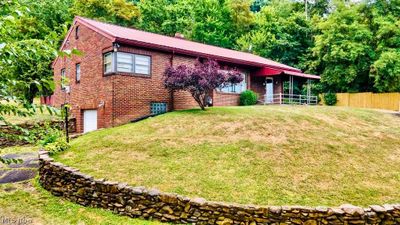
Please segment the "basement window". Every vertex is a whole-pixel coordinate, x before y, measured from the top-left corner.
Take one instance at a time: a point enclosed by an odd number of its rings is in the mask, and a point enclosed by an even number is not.
[[[151,108],[151,114],[154,115],[162,114],[167,112],[167,103],[159,102],[153,102],[150,104]]]

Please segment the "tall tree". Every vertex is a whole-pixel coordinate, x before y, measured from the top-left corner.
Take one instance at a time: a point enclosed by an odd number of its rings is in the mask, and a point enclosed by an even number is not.
[[[226,4],[227,4],[228,11],[229,9],[231,19],[233,23],[234,29],[235,27],[234,32],[238,34],[238,36],[249,31],[254,24],[255,20],[254,14],[251,10],[251,6],[252,2],[251,0],[227,0]]]
[[[370,75],[374,81],[374,87],[377,92],[387,92],[400,91],[400,11],[400,1],[384,1],[378,0],[376,1],[372,1],[362,6],[361,11],[366,14],[367,22],[372,32],[374,33],[372,46],[375,48],[375,60],[371,66]]]
[[[140,20],[138,24],[139,28],[147,31],[169,35],[171,36],[178,32],[189,36],[190,34],[193,22],[192,18],[193,10],[194,5],[190,2],[185,0],[181,1],[161,0],[155,0],[153,1],[141,1],[137,4],[140,10]]]
[[[22,21],[27,21],[26,18],[31,18],[33,10],[29,10],[24,1],[9,0],[6,6],[0,10],[1,15],[0,20],[0,122],[9,126],[19,132],[19,135],[5,133],[0,130],[0,137],[5,138],[10,138],[18,140],[27,140],[29,132],[6,119],[6,115],[12,115],[24,117],[33,115],[38,110],[42,107],[37,108],[32,102],[34,96],[45,91],[52,91],[53,85],[50,68],[50,59],[54,58],[55,51],[53,47],[54,41],[49,38],[55,35],[43,34],[47,39],[38,39],[37,33],[26,32],[25,28],[35,29],[20,23]],[[0,162],[5,163],[10,163],[11,161],[0,157]],[[32,21],[39,22],[45,21],[34,16]]]
[[[101,20],[108,22],[115,23],[120,25],[131,26],[136,23],[138,17],[140,13],[137,6],[133,3],[125,0],[74,0],[73,5],[71,9],[72,14]]]
[[[298,66],[302,56],[312,44],[312,39],[308,36],[311,32],[309,21],[306,20],[303,12],[293,12],[293,3],[289,1],[277,1],[267,6],[263,7],[261,11],[256,16],[256,23],[255,28],[248,33],[245,33],[237,42],[240,50],[253,52],[253,53],[293,66]]]
[[[333,91],[339,91],[343,92],[352,91],[369,91],[373,85],[369,73],[370,66],[374,57],[374,52],[371,46],[373,35],[368,26],[364,24],[364,17],[359,10],[360,5],[340,3],[336,5],[336,10],[326,19],[320,21],[316,26],[321,33],[315,36],[315,46],[312,53],[317,57],[314,63],[314,69],[318,68],[322,68],[321,75],[321,80],[327,87]]]
[[[13,86],[19,94],[24,95],[25,99],[32,102],[33,98],[39,94],[47,94],[51,92],[51,85],[49,84],[40,89],[37,88],[37,82],[41,80],[47,80],[52,77],[52,72],[50,66],[51,62],[54,58],[56,49],[58,48],[62,36],[64,36],[66,29],[65,23],[71,18],[67,13],[69,5],[67,1],[63,0],[54,1],[46,0],[40,1],[24,0],[18,1],[9,1],[7,9],[3,11],[0,20],[0,53],[2,56],[0,59],[0,76],[5,79],[24,81],[19,83],[19,86]],[[56,20],[61,24],[55,24]],[[46,5],[45,9],[41,8]]]
[[[261,8],[270,3],[270,0],[254,0],[250,7],[251,11],[255,12],[259,12],[261,9]]]
[[[381,53],[379,58],[373,64],[371,68],[371,74],[374,78],[374,86],[378,92],[400,92],[400,50],[392,49]]]
[[[190,38],[200,42],[223,47],[233,48],[235,36],[233,23],[230,17],[230,12],[227,6],[224,1],[220,0],[199,0],[194,2],[195,6],[193,9],[193,18],[194,22],[191,33]]]

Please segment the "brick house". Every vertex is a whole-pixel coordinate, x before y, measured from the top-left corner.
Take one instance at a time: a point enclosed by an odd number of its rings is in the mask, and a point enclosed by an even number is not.
[[[293,84],[293,76],[300,82],[308,79],[319,79],[319,76],[304,74],[298,69],[251,54],[185,40],[182,36],[170,37],[96,21],[80,17],[76,17],[61,47],[62,50],[77,49],[83,53],[81,56],[59,57],[53,61],[54,78],[57,85],[54,93],[52,104],[57,107],[69,102],[71,106],[71,113],[76,119],[76,127],[79,132],[85,132],[100,128],[110,127],[128,122],[134,119],[166,111],[192,108],[198,106],[189,93],[183,92],[170,93],[163,87],[163,73],[168,65],[192,64],[199,58],[212,58],[218,61],[222,69],[237,68],[242,71],[245,78],[242,83],[214,91],[211,96],[213,106],[239,105],[239,95],[243,90],[250,89],[258,93],[260,97],[260,102],[275,103],[282,103],[282,96],[278,99],[274,97],[284,92],[284,81],[289,80],[289,91]]]

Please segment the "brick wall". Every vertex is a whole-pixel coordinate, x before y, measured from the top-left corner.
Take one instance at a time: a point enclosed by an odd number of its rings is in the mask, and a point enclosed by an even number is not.
[[[215,90],[212,95],[213,97],[213,105],[216,106],[236,106],[240,104],[240,94],[234,93],[224,93],[217,90]],[[246,90],[251,89],[252,85],[252,81],[253,82],[250,75],[249,76],[249,71],[245,68],[236,68],[243,72],[247,74],[246,79],[246,86],[247,84]],[[227,69],[231,69],[233,68],[229,68]]]
[[[193,98],[189,92],[183,91],[175,91],[174,94],[173,101],[174,99],[174,109],[176,110],[180,110],[194,108],[199,107],[198,104]]]
[[[282,76],[275,76],[273,77],[274,87],[274,94],[278,94],[283,93],[283,81]]]
[[[214,91],[213,96],[213,106],[235,106],[239,105],[239,102],[240,94],[232,93],[224,93],[216,91]]]
[[[265,77],[257,76],[252,76],[251,79],[250,89],[257,93],[259,97],[259,100],[263,100],[263,98],[265,94],[266,90],[265,89]]]
[[[74,30],[68,38],[63,50],[76,48],[84,54],[81,56],[74,56],[71,58],[58,58],[53,67],[54,71],[54,78],[56,85],[54,96],[54,106],[59,107],[65,102],[71,103],[71,113],[76,119],[76,127],[78,132],[83,132],[83,110],[88,109],[98,109],[98,128],[111,126],[112,100],[111,78],[102,76],[103,72],[102,65],[103,60],[102,56],[103,50],[112,46],[112,42],[105,37],[93,31],[88,28],[77,23],[74,27],[79,26],[79,39],[75,38]],[[61,90],[61,69],[66,68],[66,76],[69,80],[71,92],[68,94]],[[81,78],[79,83],[76,82],[75,75],[75,67],[76,63],[81,63]],[[103,101],[105,106],[99,107]]]
[[[150,75],[141,75],[123,74],[119,73],[116,75],[110,75],[113,77],[114,95],[114,125],[122,124],[130,121],[133,119],[151,114],[150,107],[151,102],[164,102],[170,105],[170,95],[167,89],[164,88],[163,83],[163,74],[165,70],[170,64],[171,54],[130,47],[124,46],[117,50],[127,52],[146,55],[150,55],[152,64],[151,73]]]

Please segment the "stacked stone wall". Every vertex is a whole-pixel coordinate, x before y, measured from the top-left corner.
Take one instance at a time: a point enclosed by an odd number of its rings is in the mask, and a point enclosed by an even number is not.
[[[190,198],[174,194],[164,193],[154,189],[147,189],[143,187],[131,187],[124,183],[113,182],[102,179],[96,179],[75,169],[54,161],[45,151],[39,152],[40,176],[39,180],[42,186],[56,196],[61,196],[71,201],[82,205],[107,209],[119,214],[137,218],[156,220],[173,223],[210,224],[236,224],[245,225],[274,224],[280,225],[289,224],[305,224],[309,225],[336,224],[400,224],[400,204],[380,206],[376,205],[364,208],[348,205],[343,205],[337,208],[325,207],[277,206],[268,206],[242,205],[208,201],[201,198]]]

